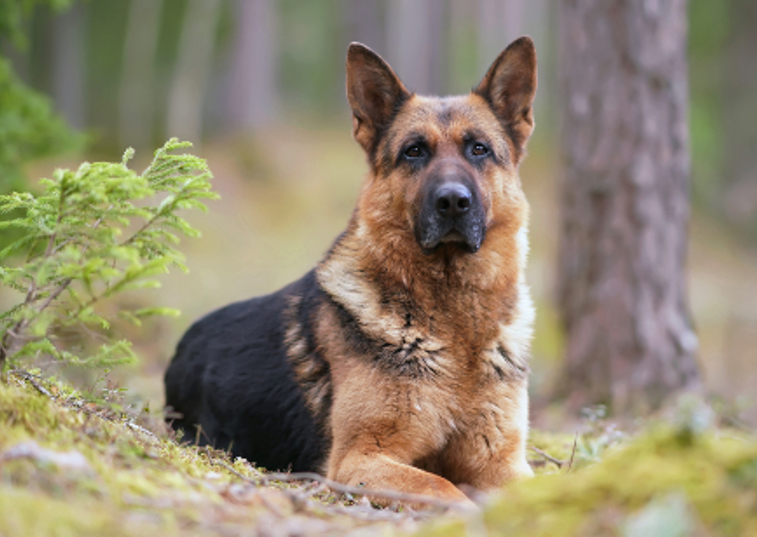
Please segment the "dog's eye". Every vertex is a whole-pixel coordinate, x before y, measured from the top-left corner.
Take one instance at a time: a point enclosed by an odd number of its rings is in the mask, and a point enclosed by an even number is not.
[[[479,142],[472,144],[471,151],[472,155],[479,157],[487,155],[489,152],[489,148],[485,145]]]
[[[407,148],[404,153],[405,157],[412,159],[420,158],[423,154],[423,149],[419,145],[415,144]]]

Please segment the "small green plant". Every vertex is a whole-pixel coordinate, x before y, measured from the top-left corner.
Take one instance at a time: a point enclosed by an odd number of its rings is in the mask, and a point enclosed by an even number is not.
[[[132,361],[134,357],[129,341],[101,340],[111,324],[97,309],[99,303],[125,291],[158,286],[155,276],[167,272],[172,265],[184,270],[183,255],[175,248],[180,235],[197,236],[198,232],[176,212],[190,208],[206,210],[203,200],[218,198],[210,186],[211,174],[204,159],[192,155],[171,153],[192,145],[172,139],[156,152],[153,161],[140,175],[127,166],[135,151],[127,150],[121,163],[84,163],[75,171],[58,169],[51,179],[41,180],[45,191],[38,195],[19,191],[0,196],[0,213],[20,212],[22,216],[0,222],[0,232],[12,228],[21,231],[21,237],[0,251],[0,282],[21,293],[19,302],[0,315],[0,370],[26,359],[50,357],[57,361],[81,365],[104,366]],[[120,309],[119,316],[138,324],[147,316],[176,314],[172,309],[156,307],[131,310]],[[87,351],[81,342],[74,346],[62,344],[60,334],[74,331],[89,340],[100,341],[95,349]]]

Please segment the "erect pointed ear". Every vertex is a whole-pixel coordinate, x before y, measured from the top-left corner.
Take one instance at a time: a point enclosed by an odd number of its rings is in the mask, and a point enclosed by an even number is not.
[[[498,57],[491,66],[481,82],[473,91],[486,100],[512,139],[515,149],[515,164],[520,161],[527,141],[534,127],[532,105],[537,85],[537,63],[534,43],[529,37],[523,36],[511,43]]]
[[[403,103],[409,98],[410,94],[397,76],[383,59],[369,48],[359,43],[351,43],[348,49],[346,68],[347,95],[353,114],[353,136],[367,152],[373,151],[379,138]]]

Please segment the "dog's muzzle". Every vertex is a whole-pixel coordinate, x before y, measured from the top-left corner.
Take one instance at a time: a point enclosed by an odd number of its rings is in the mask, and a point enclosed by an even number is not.
[[[479,250],[484,239],[485,231],[485,212],[473,180],[462,174],[444,174],[431,181],[422,196],[422,202],[416,225],[416,239],[424,252],[430,253],[443,243],[455,243],[474,253]]]

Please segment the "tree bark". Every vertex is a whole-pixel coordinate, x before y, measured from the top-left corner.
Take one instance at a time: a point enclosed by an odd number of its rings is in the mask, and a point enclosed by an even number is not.
[[[66,12],[59,15],[54,19],[53,34],[53,95],[56,108],[72,127],[76,129],[83,129],[86,123],[85,102],[85,68],[84,61],[85,55],[86,15],[84,5],[74,5]]]
[[[151,146],[154,123],[155,67],[163,0],[131,0],[124,47],[122,77],[119,96],[119,139],[123,147],[131,146],[140,149]]]
[[[686,0],[562,0],[560,18],[561,34],[562,140],[565,169],[562,185],[562,221],[558,287],[560,312],[566,332],[566,364],[557,392],[575,406],[605,402],[615,411],[647,410],[659,406],[673,391],[698,385],[698,371],[695,356],[698,341],[692,327],[687,300],[685,267],[689,210],[688,92],[687,79],[687,23]]]
[[[343,11],[347,18],[346,23],[350,37],[350,41],[356,40],[365,44],[376,52],[385,53],[386,46],[383,11],[380,0],[345,0]]]
[[[409,89],[420,94],[443,94],[446,90],[443,86],[444,77],[445,51],[443,46],[442,33],[446,16],[447,0],[392,0],[387,3],[387,60]]]
[[[272,121],[278,113],[278,26],[277,5],[274,0],[237,0],[234,6],[236,24],[232,73],[230,85],[227,115],[228,123],[237,129],[252,134],[262,126]]]
[[[754,28],[754,23],[757,18],[757,4],[752,0],[730,0],[729,7],[732,15],[724,58],[722,99],[729,104],[723,108],[723,138],[724,168],[721,180],[725,191],[719,208],[729,222],[757,237],[757,132],[757,69],[754,62],[754,52],[757,48],[757,33]]]
[[[180,39],[178,55],[168,102],[167,127],[168,135],[192,142],[197,146],[201,145],[203,130],[203,114],[208,81],[212,66],[215,47],[217,25],[222,4],[220,0],[189,0]]]
[[[525,0],[478,0],[478,16],[479,20],[478,29],[479,44],[478,48],[479,70],[484,74],[491,63],[508,44],[522,35],[524,26],[526,4]]]

